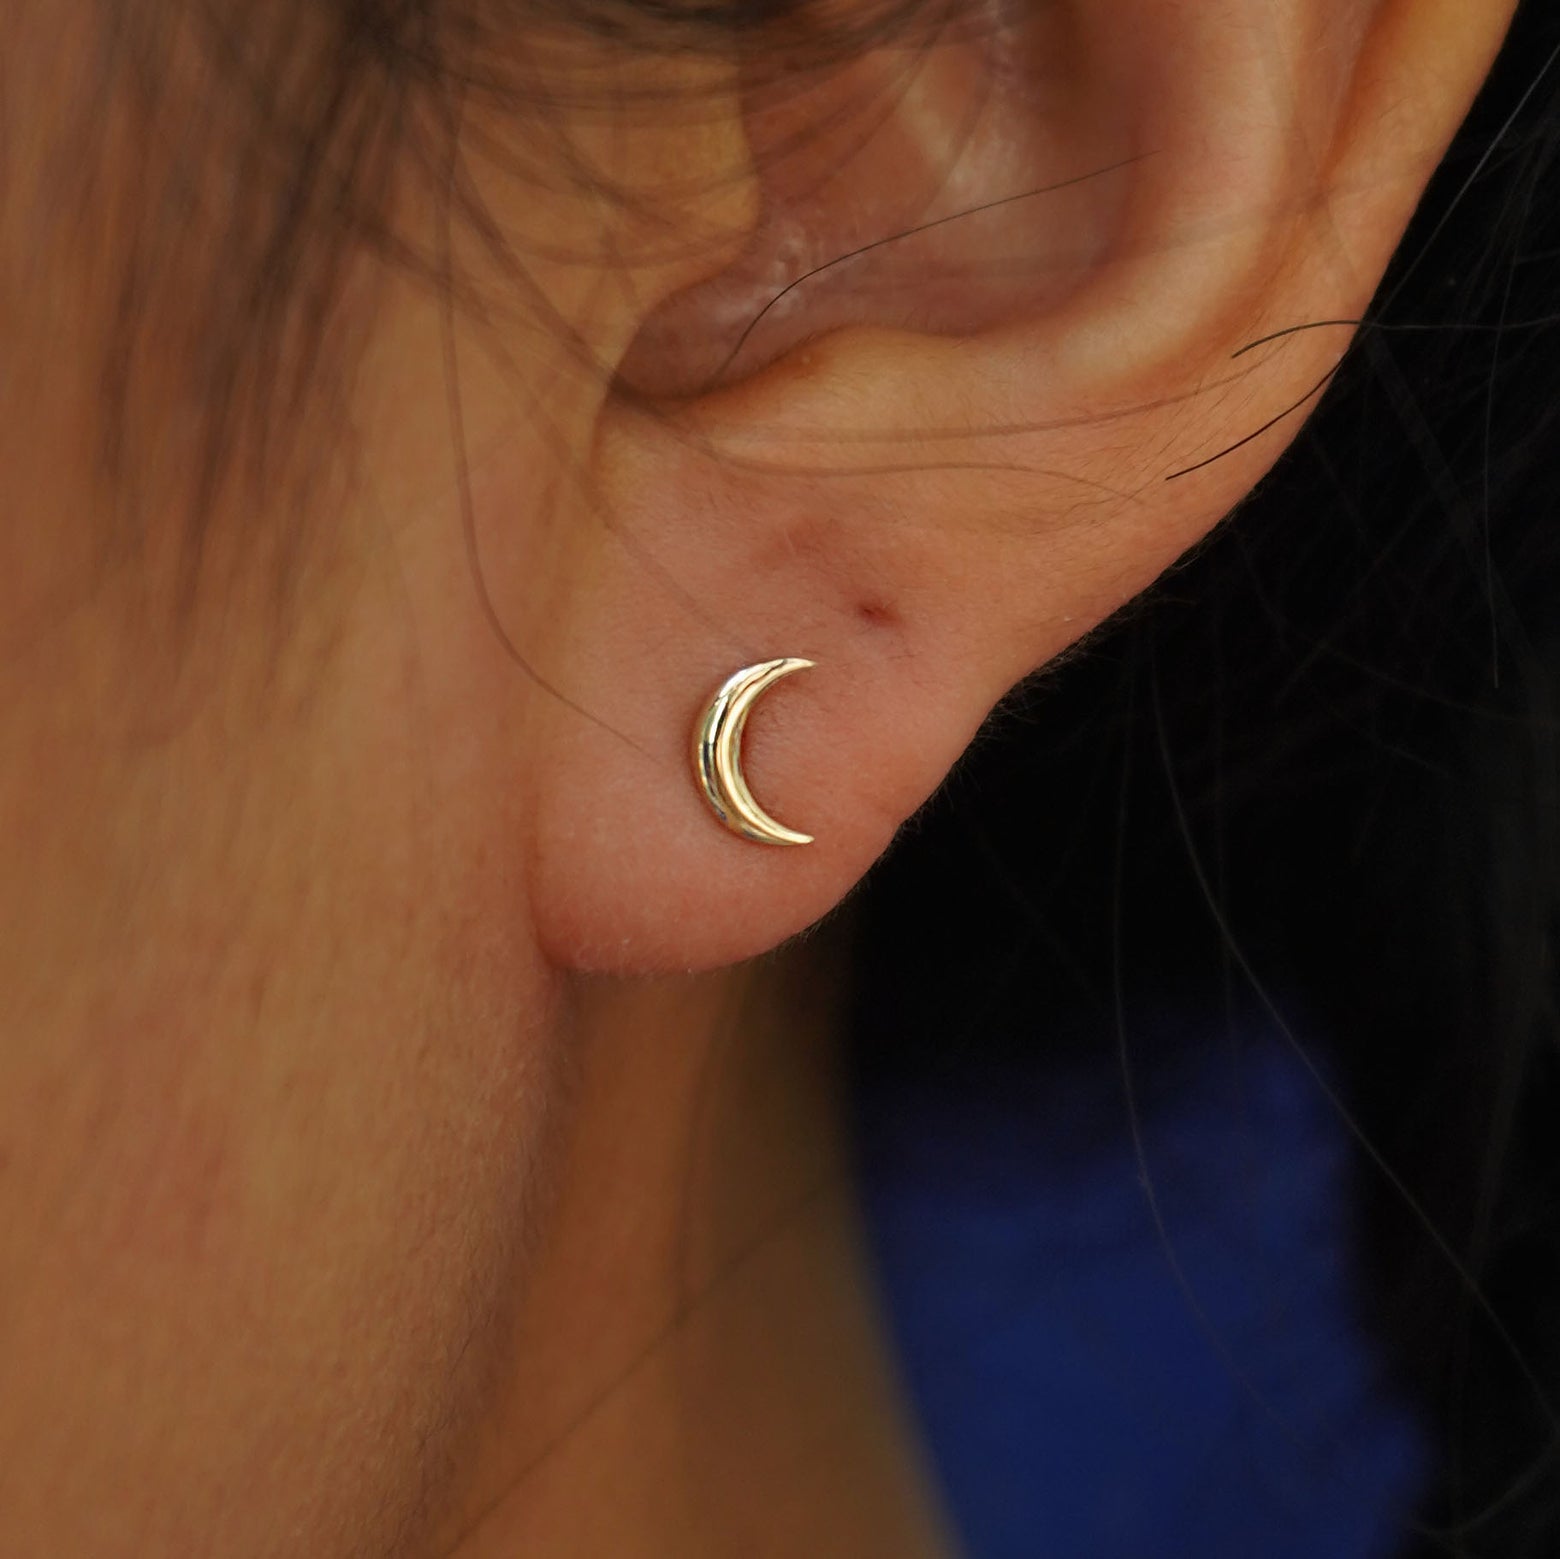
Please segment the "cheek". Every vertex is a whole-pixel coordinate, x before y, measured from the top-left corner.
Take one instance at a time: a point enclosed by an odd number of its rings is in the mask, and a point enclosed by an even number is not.
[[[0,1494],[7,1532],[36,1534],[39,1554],[177,1553],[396,1552],[457,1492],[464,1447],[500,1377],[514,1296],[523,1289],[534,1186],[544,1180],[555,1095],[543,990],[529,1012],[472,993],[441,1000],[441,1019],[410,1021],[403,1005],[417,994],[381,980],[378,1006],[350,981],[356,1002],[326,1002],[317,1028],[267,1028],[264,1040],[213,1023],[197,1032],[143,1019],[80,1050],[69,1073],[13,1081],[0,1120]]]

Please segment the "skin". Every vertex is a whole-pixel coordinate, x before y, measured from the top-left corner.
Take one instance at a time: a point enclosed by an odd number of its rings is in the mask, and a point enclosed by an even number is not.
[[[1294,419],[1191,478],[1163,479],[1224,449],[1317,383],[1345,343],[1320,332],[1231,360],[1267,329],[1359,313],[1495,51],[1510,11],[1460,0],[1060,3],[996,39],[876,53],[826,77],[777,83],[719,59],[631,59],[570,39],[548,68],[592,71],[598,111],[562,122],[575,154],[633,198],[606,202],[552,167],[523,176],[492,153],[514,121],[478,104],[459,123],[472,180],[497,228],[528,259],[529,297],[458,222],[453,255],[485,307],[457,313],[412,274],[354,252],[339,283],[357,373],[310,398],[264,480],[215,491],[192,591],[187,523],[202,415],[196,303],[216,252],[197,220],[145,294],[122,462],[102,458],[114,312],[158,154],[113,94],[94,98],[97,197],[67,199],[89,58],[61,48],[47,0],[10,0],[4,43],[6,157],[0,259],[0,838],[0,1532],[8,1555],[942,1553],[950,1547],[883,1350],[845,1173],[832,1073],[844,922],[786,944],[838,904],[944,774],[1002,693],[1135,593],[1238,502],[1282,450]],[[759,799],[819,842],[796,852],[747,845],[713,824],[688,780],[687,735],[706,694],[736,666],[783,652],[816,660],[753,714],[747,768]],[[799,271],[883,233],[1118,163],[1116,172],[939,228],[798,288],[728,362],[734,324]],[[210,59],[183,33],[171,38],[160,112],[205,103],[202,169],[231,156]],[[437,186],[398,168],[387,214],[414,250],[437,254],[447,225]]]

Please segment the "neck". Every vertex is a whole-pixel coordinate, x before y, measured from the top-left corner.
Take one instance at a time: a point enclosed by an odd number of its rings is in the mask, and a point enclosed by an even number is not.
[[[472,1496],[457,1523],[462,1554],[596,1552],[636,1559],[673,1555],[889,1553],[912,1559],[948,1552],[883,1346],[862,1255],[835,1086],[839,961],[819,942],[757,967],[696,979],[580,988],[572,1022],[577,1069],[563,1170],[544,1221],[500,1411],[478,1461]]]

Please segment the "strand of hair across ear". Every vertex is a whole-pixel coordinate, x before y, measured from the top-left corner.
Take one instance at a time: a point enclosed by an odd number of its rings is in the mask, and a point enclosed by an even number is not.
[[[1042,186],[999,197],[875,239],[830,259],[795,278],[770,297],[749,320],[712,377],[712,382],[718,382],[737,359],[758,325],[788,295],[820,274],[884,247],[959,221],[1010,205],[1058,192],[1125,169],[1158,154],[1146,151],[1096,169]]]
[[[1305,332],[1329,328],[1354,328],[1396,333],[1446,333],[1498,335],[1560,326],[1560,311],[1523,321],[1509,321],[1503,324],[1449,322],[1441,323],[1392,323],[1364,318],[1341,318],[1312,321],[1274,331],[1246,344],[1231,355],[1233,361],[1264,345]]]
[[[1560,326],[1560,312],[1519,321],[1507,321],[1501,324],[1448,322],[1442,323],[1391,323],[1365,318],[1338,318],[1310,321],[1268,333],[1248,343],[1231,354],[1231,361],[1237,360],[1260,347],[1311,331],[1343,328],[1395,333],[1451,333],[1502,336],[1512,333]],[[1302,409],[1322,394],[1343,366],[1345,358],[1341,359],[1305,394],[1252,431],[1213,455],[1169,474],[1164,480],[1173,481],[1200,471],[1235,453]]]

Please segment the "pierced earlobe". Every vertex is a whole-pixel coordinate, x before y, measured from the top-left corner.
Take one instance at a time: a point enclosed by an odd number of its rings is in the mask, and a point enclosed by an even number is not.
[[[717,819],[732,831],[754,842],[773,845],[798,846],[813,843],[813,837],[787,828],[772,817],[757,803],[747,784],[741,767],[741,741],[747,718],[758,698],[777,682],[795,672],[812,667],[815,662],[798,658],[779,658],[741,669],[722,683],[704,709],[694,731],[693,756],[695,779],[705,800]]]

